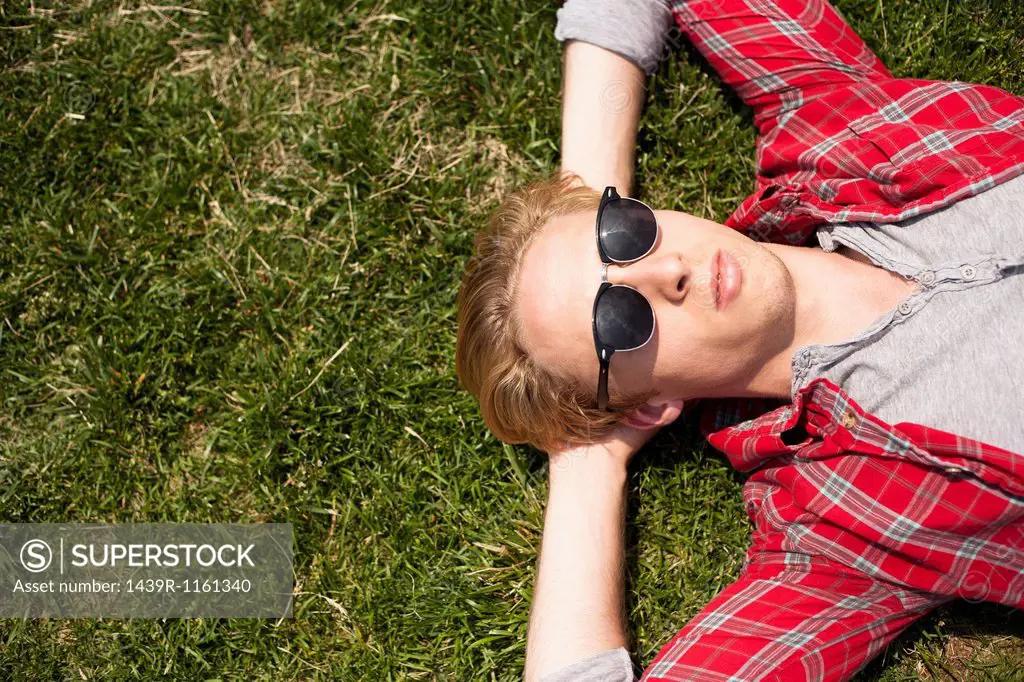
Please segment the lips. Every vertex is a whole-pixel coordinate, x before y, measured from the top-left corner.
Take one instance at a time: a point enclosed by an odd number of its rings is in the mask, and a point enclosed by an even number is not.
[[[716,310],[721,311],[738,295],[742,284],[742,271],[738,262],[728,253],[718,249],[711,261],[709,271]]]

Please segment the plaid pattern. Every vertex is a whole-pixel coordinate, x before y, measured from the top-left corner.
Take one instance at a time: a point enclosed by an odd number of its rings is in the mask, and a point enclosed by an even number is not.
[[[722,401],[703,415],[706,437],[738,470],[750,473],[743,495],[754,530],[742,575],[665,645],[643,675],[643,680],[847,680],[915,619],[952,598],[994,602],[1024,608],[1024,456],[909,422],[890,425],[863,411],[835,384],[820,378],[810,383],[791,404],[760,400]],[[753,108],[760,135],[757,151],[757,189],[726,222],[762,240],[800,244],[823,222],[898,221],[932,211],[985,190],[1024,172],[1024,100],[991,86],[894,78],[831,6],[822,0],[690,0],[673,6],[678,25],[721,76]]]
[[[811,237],[814,227],[824,222],[895,222],[933,211],[1024,173],[1024,100],[994,86],[895,78],[830,5],[822,0],[691,0],[677,2],[672,9],[680,29],[738,95],[752,108],[760,135],[756,153],[757,187],[725,223],[767,241],[799,244]]]

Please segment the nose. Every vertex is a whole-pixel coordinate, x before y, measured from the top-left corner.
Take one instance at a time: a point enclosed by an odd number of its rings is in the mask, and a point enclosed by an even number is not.
[[[687,294],[692,277],[691,265],[680,255],[676,253],[658,255],[652,255],[627,265],[611,265],[608,270],[608,281],[615,284],[623,284],[634,288],[649,297],[655,294],[673,302],[681,301]]]

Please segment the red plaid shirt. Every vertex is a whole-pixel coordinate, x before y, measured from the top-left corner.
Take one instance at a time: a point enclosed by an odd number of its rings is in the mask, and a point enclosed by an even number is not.
[[[664,647],[644,673],[643,680],[839,680],[849,678],[915,619],[949,599],[986,600],[1024,608],[1024,456],[914,423],[888,424],[862,410],[840,387],[820,378],[801,391],[793,404],[725,401],[704,420],[708,439],[740,471],[751,472],[743,495],[755,529],[742,574]],[[727,219],[727,224],[766,241],[805,243],[821,222],[896,222],[944,207],[1024,173],[1024,100],[991,86],[894,78],[831,6],[821,0],[687,0],[672,7],[679,27],[722,77],[754,110],[758,131],[756,191]]]

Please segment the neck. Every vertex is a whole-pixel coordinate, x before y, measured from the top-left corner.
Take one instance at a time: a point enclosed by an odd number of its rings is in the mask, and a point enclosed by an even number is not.
[[[787,398],[792,394],[792,359],[797,350],[806,345],[837,343],[848,339],[865,329],[883,313],[896,305],[910,290],[912,284],[868,262],[835,252],[829,253],[817,248],[767,244],[767,248],[781,259],[792,276],[795,294],[794,323],[780,343],[781,350],[767,361],[743,392],[747,395]]]

